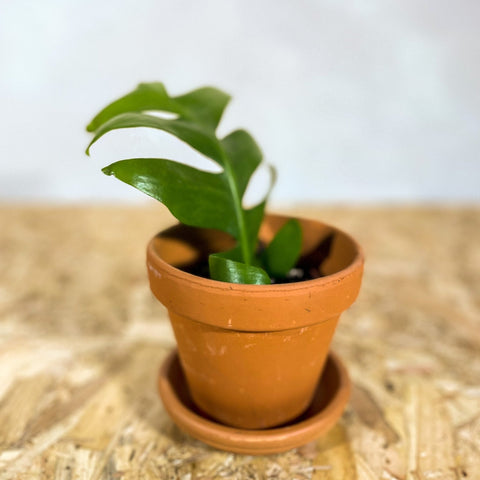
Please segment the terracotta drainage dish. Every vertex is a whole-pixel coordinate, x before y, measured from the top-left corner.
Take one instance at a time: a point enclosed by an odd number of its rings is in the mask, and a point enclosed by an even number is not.
[[[184,374],[189,396],[199,413],[219,424],[244,430],[270,429],[296,421],[310,407],[319,387],[323,388],[319,381],[327,359],[329,348],[340,314],[354,302],[360,289],[364,261],[361,249],[351,237],[334,227],[312,220],[299,219],[303,234],[301,266],[317,273],[320,277],[299,282],[267,285],[234,284],[216,281],[195,274],[211,253],[233,248],[232,239],[219,231],[176,225],[153,238],[147,247],[147,265],[152,292],[167,309],[177,342],[179,363]],[[260,230],[260,241],[268,242],[289,218],[268,214]],[[174,419],[178,421],[171,404],[168,408]]]
[[[192,436],[214,447],[236,453],[252,455],[263,455],[282,452],[300,446],[313,440],[329,430],[341,416],[350,394],[351,384],[346,370],[339,358],[331,352],[328,358],[322,376],[316,388],[312,402],[306,411],[295,421],[279,427],[259,430],[241,429],[222,425],[199,411],[190,396],[176,350],[168,355],[161,368],[158,381],[160,395],[167,411],[178,426]]]

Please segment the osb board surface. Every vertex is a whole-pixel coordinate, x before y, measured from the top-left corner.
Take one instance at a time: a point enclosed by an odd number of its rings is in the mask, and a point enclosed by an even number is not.
[[[208,447],[177,430],[164,411],[155,391],[155,379],[160,363],[174,343],[165,312],[149,293],[144,264],[144,246],[155,232],[173,221],[163,207],[127,208],[88,207],[40,208],[0,207],[0,463],[1,479],[291,479],[480,479],[480,209],[304,209],[298,212],[332,222],[354,234],[364,247],[367,259],[363,288],[357,303],[342,317],[333,345],[348,366],[355,389],[347,410],[336,427],[323,438],[285,454],[257,457],[228,454]]]

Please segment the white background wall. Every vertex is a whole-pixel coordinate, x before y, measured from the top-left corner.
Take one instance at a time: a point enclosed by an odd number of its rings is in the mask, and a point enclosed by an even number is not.
[[[235,96],[219,132],[225,133],[238,126],[246,127],[261,145],[267,160],[278,166],[279,178],[272,200],[278,204],[290,202],[480,202],[480,2],[476,0],[356,0],[174,0],[41,0],[0,0],[0,201],[144,201],[143,195],[100,172],[101,167],[121,158],[155,155],[189,161],[195,157],[187,148],[158,131],[135,130],[110,133],[92,151],[92,158],[85,157],[83,152],[89,137],[83,127],[102,106],[133,88],[140,81],[163,81],[173,95],[207,84],[218,86]]]

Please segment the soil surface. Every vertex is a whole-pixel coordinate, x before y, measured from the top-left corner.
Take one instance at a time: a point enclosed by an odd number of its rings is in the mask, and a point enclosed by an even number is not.
[[[319,278],[325,276],[322,272],[321,266],[324,260],[329,256],[334,237],[334,234],[330,234],[319,242],[319,244],[310,252],[300,258],[296,266],[290,270],[286,277],[280,278],[272,278],[272,284],[277,284],[294,283]],[[204,258],[195,263],[181,268],[185,272],[205,278],[210,278],[209,272],[208,259]],[[266,247],[261,243],[258,254],[261,255],[261,251]]]
[[[310,280],[324,276],[317,268],[306,269],[301,267],[295,267],[290,271],[286,277],[280,278],[272,278],[272,284],[297,283],[302,281]],[[207,261],[203,261],[181,268],[181,270],[194,275],[205,278],[210,278],[208,263]]]

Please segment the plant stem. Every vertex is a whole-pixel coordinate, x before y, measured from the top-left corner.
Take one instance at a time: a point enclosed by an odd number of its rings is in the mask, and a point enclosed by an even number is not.
[[[242,207],[242,199],[239,194],[235,174],[231,166],[228,158],[225,154],[222,147],[223,164],[224,170],[233,199],[234,206],[239,232],[239,236],[238,240],[240,244],[240,248],[242,253],[243,261],[246,265],[251,265],[252,258],[249,246],[248,237],[244,211]]]

